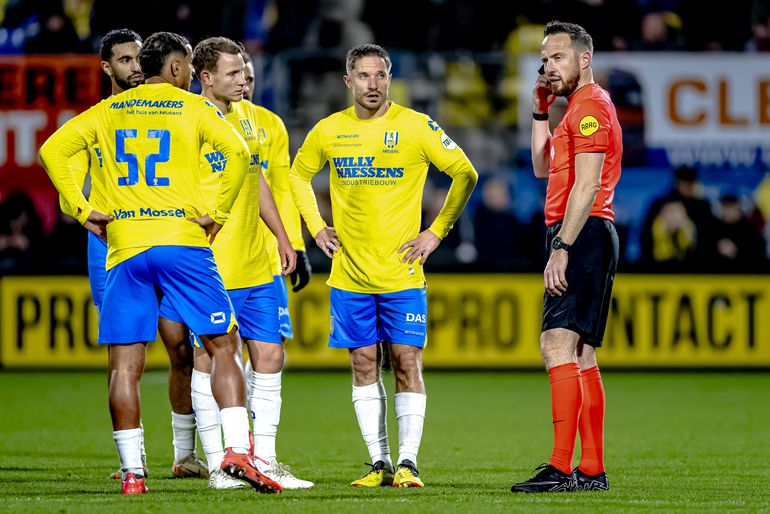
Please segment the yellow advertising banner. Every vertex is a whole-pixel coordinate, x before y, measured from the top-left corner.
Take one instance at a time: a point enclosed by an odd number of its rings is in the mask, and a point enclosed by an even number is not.
[[[98,314],[93,304],[88,277],[51,277],[6,277],[0,280],[0,338],[0,361],[4,369],[19,368],[88,368],[107,369],[107,348],[97,344]],[[162,344],[148,344],[148,365],[168,365],[168,360]]]
[[[770,276],[744,276],[618,275],[603,347],[598,354],[603,366],[643,368],[648,367],[770,367]],[[543,288],[540,275],[477,275],[433,275],[429,277],[428,343],[424,356],[425,367],[472,368],[541,367],[539,341]],[[106,367],[106,350],[97,344],[98,317],[92,303],[88,281],[86,277],[6,277],[0,281],[0,361],[5,369],[44,367]],[[347,351],[326,347],[330,323],[327,286],[317,276],[301,293],[291,296],[291,310],[294,326],[294,339],[287,344],[288,365],[295,368],[348,367]],[[147,366],[162,367],[168,363],[162,343],[149,344]]]

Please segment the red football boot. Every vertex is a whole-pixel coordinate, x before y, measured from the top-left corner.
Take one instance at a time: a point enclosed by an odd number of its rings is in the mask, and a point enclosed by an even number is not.
[[[247,454],[240,454],[233,451],[232,448],[226,448],[224,457],[220,467],[225,473],[234,478],[245,481],[253,487],[257,492],[264,493],[282,493],[282,487],[277,483],[259,471],[253,457]]]
[[[127,495],[128,494],[143,494],[148,493],[148,489],[145,485],[145,478],[142,476],[138,476],[133,473],[127,473],[122,482],[121,494]]]

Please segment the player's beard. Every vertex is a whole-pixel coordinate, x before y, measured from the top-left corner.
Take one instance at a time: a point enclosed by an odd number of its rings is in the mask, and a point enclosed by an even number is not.
[[[577,63],[574,68],[573,73],[566,78],[562,77],[561,79],[562,87],[556,88],[551,83],[552,92],[557,96],[567,97],[573,94],[577,88],[580,78],[580,70]]]
[[[143,76],[141,81],[134,82],[129,79],[135,75],[132,75],[125,79],[115,76],[114,79],[116,84],[124,91],[134,88],[143,83]]]

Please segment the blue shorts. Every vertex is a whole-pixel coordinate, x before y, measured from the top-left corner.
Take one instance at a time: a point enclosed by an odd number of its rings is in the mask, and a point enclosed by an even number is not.
[[[227,291],[233,306],[241,337],[245,339],[278,344],[282,343],[281,334],[279,330],[279,321],[275,314],[279,310],[275,292],[275,287],[273,283],[248,288],[236,289]],[[160,317],[183,323],[182,318],[165,295],[160,305]],[[203,346],[193,330],[190,338],[193,345],[199,347]]]
[[[285,277],[279,275],[274,276],[274,281],[278,304],[278,316],[280,327],[280,334],[286,339],[293,339],[293,329],[289,311],[288,298],[288,292]]]
[[[221,280],[210,247],[158,246],[147,250],[118,264],[108,271],[103,306],[103,313],[100,319],[99,344],[121,344],[152,341],[156,339],[159,311],[158,292],[173,306],[178,314],[178,319],[196,333],[206,335],[223,334],[229,332],[236,324],[233,306]]]
[[[329,346],[337,348],[354,348],[372,345],[379,341],[410,345],[422,348],[426,341],[427,311],[427,298],[426,287],[382,294],[362,294],[331,288],[330,298],[331,318],[331,326]]]
[[[108,249],[107,243],[91,232],[89,230],[88,235],[87,251],[88,261],[88,272],[93,302],[99,313],[101,314],[104,296],[107,272],[106,271],[106,264]]]

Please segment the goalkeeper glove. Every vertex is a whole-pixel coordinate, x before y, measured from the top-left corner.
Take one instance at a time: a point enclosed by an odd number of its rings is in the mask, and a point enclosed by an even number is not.
[[[306,252],[301,251],[297,251],[297,264],[295,270],[290,275],[291,284],[293,285],[292,292],[297,292],[304,288],[309,283],[312,272],[311,266],[308,258]]]

